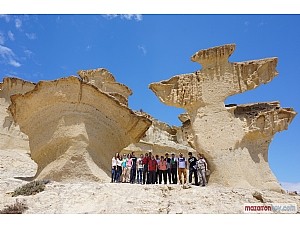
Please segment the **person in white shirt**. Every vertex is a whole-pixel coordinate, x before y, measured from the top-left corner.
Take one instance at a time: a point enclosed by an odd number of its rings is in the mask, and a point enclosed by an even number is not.
[[[142,184],[142,179],[144,167],[143,161],[144,155],[142,154],[141,153],[140,158],[137,159],[137,169],[138,167],[137,174],[137,180],[138,184]]]
[[[180,184],[186,184],[187,178],[187,170],[186,172],[187,165],[187,161],[181,152],[180,154],[179,152],[178,165],[178,172]],[[184,183],[182,180],[182,174],[184,177]]]
[[[115,156],[112,157],[112,170],[111,183],[116,182],[117,166],[117,162],[116,158],[120,155],[117,153],[116,152]]]

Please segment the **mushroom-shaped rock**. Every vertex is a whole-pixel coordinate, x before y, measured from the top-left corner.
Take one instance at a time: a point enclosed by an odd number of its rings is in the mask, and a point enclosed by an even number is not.
[[[116,81],[113,75],[107,70],[103,68],[97,68],[99,69],[86,70],[82,70],[78,71],[78,75],[82,78],[83,81],[94,85],[104,92],[108,93],[113,96],[122,103],[126,105],[128,105],[128,98],[131,94],[132,96],[132,92],[126,85],[116,82]]]
[[[7,111],[7,109],[11,103],[10,96],[16,94],[23,94],[31,90],[35,87],[35,84],[21,79],[10,77],[5,77],[0,85],[0,150],[5,150],[5,151],[9,150],[29,152],[28,137],[20,131],[19,126],[14,122],[10,112]]]
[[[190,125],[196,150],[207,156],[211,171],[210,182],[231,186],[248,187],[252,186],[281,191],[280,187],[269,167],[267,157],[268,146],[274,134],[279,131],[285,130],[296,114],[292,109],[281,109],[278,102],[250,105],[225,107],[224,100],[229,96],[253,89],[262,84],[270,82],[277,74],[276,67],[278,58],[271,58],[235,63],[229,63],[228,58],[235,49],[234,43],[199,51],[192,57],[192,61],[202,64],[202,70],[193,73],[177,75],[168,80],[150,84],[149,88],[156,94],[163,103],[169,105],[186,109],[190,120]],[[236,114],[248,109],[253,110],[254,115],[252,119],[246,114]],[[187,115],[179,117],[182,121],[186,122]],[[249,171],[245,173],[244,169],[249,167]]]
[[[108,179],[107,173],[111,172],[111,159],[114,154],[133,142],[138,142],[151,124],[151,121],[145,117],[136,114],[112,96],[102,91],[92,84],[87,83],[76,77],[72,76],[52,81],[42,81],[37,84],[33,90],[23,95],[20,94],[11,96],[12,103],[9,108],[12,114],[14,119],[20,126],[21,131],[28,135],[32,159],[38,164],[38,170],[35,177],[40,179],[44,178],[58,181],[87,180],[102,181]]]
[[[179,75],[175,76],[168,80],[150,84],[150,88],[159,98],[164,104],[187,109],[194,109],[200,106],[217,105],[224,109],[223,101],[229,96],[253,89],[261,84],[270,82],[277,74],[276,68],[277,62],[277,58],[270,58],[237,63],[232,63],[228,62],[228,58],[235,48],[234,44],[221,46],[197,52],[192,58],[192,60],[203,64],[201,70],[194,73]]]

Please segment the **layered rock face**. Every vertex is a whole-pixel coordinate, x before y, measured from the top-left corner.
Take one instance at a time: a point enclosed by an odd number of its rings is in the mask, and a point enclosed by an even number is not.
[[[171,156],[171,153],[175,153],[178,157],[179,152],[185,154],[186,156],[188,152],[196,152],[189,144],[183,132],[183,128],[181,127],[170,126],[167,124],[159,121],[155,119],[149,115],[145,113],[139,113],[139,114],[148,116],[146,117],[152,120],[152,124],[149,128],[145,134],[138,143],[134,143],[123,149],[121,153],[129,153],[135,151],[137,157],[141,153],[145,154],[151,152],[155,155],[164,155],[167,151]]]
[[[116,152],[120,152],[123,148],[133,142],[138,142],[147,130],[151,124],[150,120],[143,116],[138,115],[133,112],[126,105],[107,92],[100,89],[106,86],[105,78],[100,88],[97,80],[101,77],[105,77],[112,74],[103,69],[98,69],[86,74],[84,80],[78,78],[73,76],[52,81],[42,81],[37,84],[34,89],[24,94],[18,94],[11,96],[12,103],[9,108],[16,123],[20,125],[21,131],[28,135],[32,159],[38,164],[38,170],[34,178],[43,179],[41,178],[59,181],[89,180],[96,181],[108,180],[108,174],[111,169],[111,158]],[[127,93],[132,93],[128,88]],[[120,91],[115,93],[122,95]],[[126,93],[123,97],[127,97]]]
[[[78,74],[83,81],[93,85],[105,92],[116,98],[119,102],[127,106],[128,106],[128,98],[131,94],[132,96],[132,92],[126,85],[116,82],[116,81],[114,77],[110,72],[103,68],[99,68],[99,69],[86,70],[82,70],[78,71]]]
[[[4,78],[2,83],[0,83],[0,139],[1,137],[0,144],[0,150],[21,150],[25,152],[29,151],[28,137],[24,133],[20,132],[19,126],[14,122],[12,117],[10,113],[7,109],[11,103],[10,96],[16,94],[23,94],[31,90],[35,87],[35,84],[30,82],[24,81],[20,79],[16,78]]]
[[[286,129],[296,114],[291,108],[284,109],[280,107],[278,102],[246,105],[241,106],[225,107],[224,100],[229,96],[253,89],[262,84],[270,82],[277,74],[276,67],[278,58],[270,58],[237,63],[229,63],[228,59],[235,49],[235,44],[229,44],[200,51],[192,56],[192,60],[201,64],[203,69],[194,73],[179,75],[175,76],[168,80],[150,84],[150,88],[159,98],[165,104],[186,109],[189,116],[182,116],[183,121],[193,134],[192,140],[195,144],[196,150],[205,154],[208,160],[211,171],[210,182],[221,184],[226,186],[255,187],[280,191],[280,187],[268,164],[268,146],[275,133]]]

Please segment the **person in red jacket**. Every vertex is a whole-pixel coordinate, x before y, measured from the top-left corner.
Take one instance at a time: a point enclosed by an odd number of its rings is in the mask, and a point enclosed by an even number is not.
[[[151,159],[148,164],[149,176],[149,184],[155,184],[155,179],[157,168],[157,161],[156,161],[154,156],[152,154]]]

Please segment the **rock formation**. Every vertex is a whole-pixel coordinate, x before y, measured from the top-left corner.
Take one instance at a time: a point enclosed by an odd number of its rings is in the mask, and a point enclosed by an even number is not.
[[[253,89],[262,84],[270,82],[277,74],[276,67],[278,58],[272,58],[234,63],[227,62],[229,57],[235,49],[234,43],[199,51],[192,57],[192,61],[200,63],[203,67],[199,72],[177,75],[168,80],[150,84],[150,88],[159,98],[165,104],[186,109],[189,117],[183,117],[184,122],[189,121],[193,135],[193,139],[197,151],[204,153],[208,160],[211,171],[210,183],[217,183],[227,186],[254,187],[282,191],[268,164],[268,147],[275,133],[286,129],[296,114],[291,108],[281,109],[278,102],[252,104],[239,106],[225,107],[224,100],[229,96]]]
[[[78,71],[78,74],[83,81],[91,84],[97,87],[101,90],[113,96],[121,103],[127,106],[128,106],[128,97],[133,94],[132,93],[132,92],[127,86],[117,82],[116,81],[113,75],[105,69],[101,68],[97,69],[87,70],[84,70]]]
[[[0,83],[0,125],[1,123],[0,130],[0,150],[16,150],[29,151],[28,137],[24,133],[20,132],[19,126],[14,122],[12,117],[10,113],[7,109],[11,103],[10,96],[16,94],[23,94],[31,90],[35,87],[35,84],[30,82],[24,81],[20,79],[16,78],[4,78],[2,83]]]
[[[170,126],[167,124],[159,121],[145,113],[136,112],[140,114],[147,116],[150,120],[151,118],[152,124],[147,131],[144,136],[138,143],[134,143],[123,149],[121,153],[130,153],[131,151],[135,151],[137,156],[141,153],[147,153],[151,152],[155,155],[164,155],[167,151],[169,154],[174,153],[178,156],[179,153],[187,154],[189,151],[194,152],[196,151],[190,146],[183,133],[183,127]]]
[[[143,116],[136,114],[127,107],[127,97],[132,93],[127,87],[115,82],[113,77],[107,70],[99,69],[91,71],[80,71],[79,74],[82,79],[72,76],[52,81],[41,81],[30,91],[24,94],[18,94],[11,96],[12,103],[9,108],[16,123],[20,125],[21,131],[28,135],[32,159],[39,165],[35,178],[42,179],[49,179],[58,181],[91,180],[107,180],[111,167],[111,157],[131,143],[139,141],[151,124],[150,120]]]
[[[195,149],[196,148],[194,140],[194,135],[191,126],[190,118],[188,114],[187,113],[183,113],[178,116],[179,120],[182,122],[181,130],[182,134],[182,138],[184,138],[184,139],[191,147]]]
[[[34,175],[36,169],[36,165],[30,158],[30,154],[29,143],[27,135],[21,132],[19,126],[14,122],[12,117],[10,113],[7,109],[11,103],[10,96],[16,94],[23,94],[31,90],[35,87],[34,83],[29,82],[16,78],[4,78],[2,83],[0,83],[0,179],[5,177]]]

